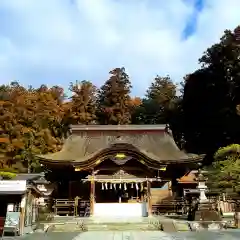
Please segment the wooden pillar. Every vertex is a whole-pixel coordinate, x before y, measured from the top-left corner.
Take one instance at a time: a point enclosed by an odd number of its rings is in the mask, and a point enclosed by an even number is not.
[[[23,235],[24,229],[25,216],[26,200],[26,195],[25,193],[21,200],[20,209],[19,228],[19,234],[20,236]]]
[[[26,209],[28,200],[31,194],[31,190],[28,190],[22,197],[20,205],[20,217],[19,222],[20,220],[19,229],[19,234],[22,235],[23,235],[24,231],[25,223]]]
[[[149,181],[147,181],[147,192],[148,206],[148,216],[151,216],[152,214],[152,208],[151,193],[151,182]]]
[[[169,197],[172,197],[173,196],[172,187],[172,181],[169,181],[168,184],[168,193]]]
[[[90,216],[93,216],[94,211],[95,197],[95,182],[94,175],[91,176],[90,187]]]

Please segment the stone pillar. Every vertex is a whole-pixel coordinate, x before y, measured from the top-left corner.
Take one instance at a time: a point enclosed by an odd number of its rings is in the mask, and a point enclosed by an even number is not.
[[[95,182],[94,175],[91,176],[90,187],[90,216],[93,216],[94,212],[95,196]]]
[[[234,216],[235,226],[236,228],[240,228],[240,206],[235,203],[235,212]]]
[[[235,226],[236,228],[240,228],[240,212],[235,212],[234,216]]]
[[[151,182],[149,181],[147,181],[147,193],[148,207],[148,216],[151,216],[152,214],[152,208],[151,193]]]

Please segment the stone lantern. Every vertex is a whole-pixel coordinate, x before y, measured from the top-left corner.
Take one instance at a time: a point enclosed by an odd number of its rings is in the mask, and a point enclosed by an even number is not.
[[[194,214],[194,220],[196,221],[209,222],[211,221],[216,222],[221,221],[221,217],[219,213],[214,209],[213,210],[212,205],[209,201],[206,196],[206,191],[207,193],[208,188],[206,185],[207,178],[204,177],[203,173],[206,173],[206,171],[201,171],[201,169],[199,169],[197,173],[197,177],[196,180],[198,183],[197,190],[198,188],[199,193],[199,197],[197,206],[196,210]]]
[[[208,187],[206,185],[206,180],[207,180],[203,175],[202,171],[199,169],[197,178],[196,179],[198,182],[197,190],[198,189],[200,194],[199,195],[199,203],[204,203],[208,202],[208,200],[206,196],[206,192]]]

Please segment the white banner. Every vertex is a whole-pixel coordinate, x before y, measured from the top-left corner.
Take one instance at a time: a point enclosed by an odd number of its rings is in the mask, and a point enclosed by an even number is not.
[[[27,187],[26,180],[15,180],[17,181],[11,180],[1,180],[0,183],[0,192],[9,192],[22,191],[26,191]]]

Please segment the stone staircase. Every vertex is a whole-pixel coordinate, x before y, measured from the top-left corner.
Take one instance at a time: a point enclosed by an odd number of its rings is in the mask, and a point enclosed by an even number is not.
[[[160,225],[154,223],[154,222],[150,221],[148,217],[142,218],[130,218],[126,219],[120,218],[76,218],[64,217],[66,218],[56,219],[50,228],[50,231],[55,232],[72,232],[95,231],[140,231],[153,231],[160,230]]]

